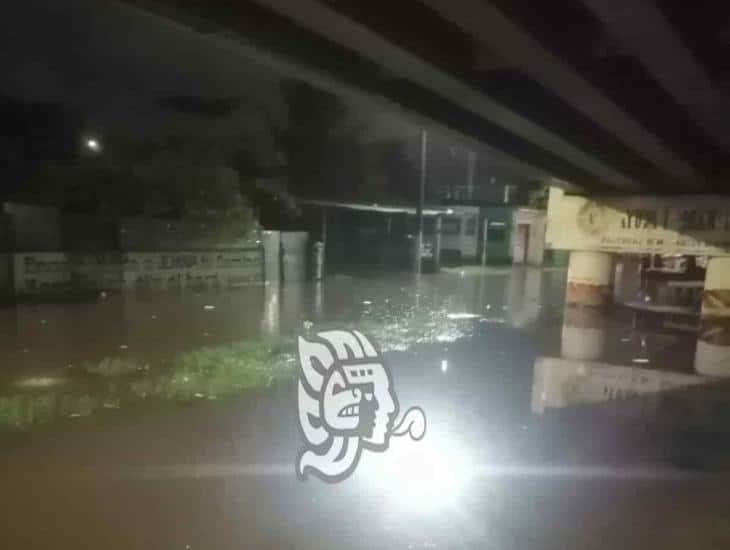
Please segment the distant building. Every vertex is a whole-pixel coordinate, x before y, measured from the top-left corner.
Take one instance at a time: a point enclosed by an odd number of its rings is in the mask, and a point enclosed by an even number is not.
[[[486,264],[514,263],[543,264],[546,211],[510,206],[488,206],[452,205],[446,210],[447,214],[443,215],[442,234],[442,253],[445,260],[468,262],[481,261],[483,256]]]

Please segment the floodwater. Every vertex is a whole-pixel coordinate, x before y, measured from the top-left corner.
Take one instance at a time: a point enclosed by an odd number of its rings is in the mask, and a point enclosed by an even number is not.
[[[438,275],[380,274],[329,277],[319,284],[248,288],[230,292],[156,296],[101,296],[85,304],[25,305],[0,311],[3,368],[0,374],[1,537],[6,548],[208,549],[249,548],[730,548],[730,425],[730,389],[721,377],[709,377],[697,351],[697,318],[638,314],[628,309],[600,312],[564,308],[565,270],[516,267],[445,272]],[[354,475],[339,484],[297,480],[294,463],[302,442],[297,425],[292,336],[335,327],[356,327],[374,338],[385,355],[402,410],[418,404],[426,414],[428,427],[423,441],[394,438],[385,454],[364,451]]]

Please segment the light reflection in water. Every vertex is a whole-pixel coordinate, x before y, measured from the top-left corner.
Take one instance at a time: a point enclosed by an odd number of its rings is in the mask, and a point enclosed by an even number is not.
[[[22,429],[59,418],[88,416],[98,410],[131,407],[141,401],[209,400],[267,384],[292,375],[294,366],[289,337],[302,327],[302,320],[310,318],[317,322],[310,330],[344,325],[355,326],[373,335],[385,352],[409,349],[414,345],[453,341],[469,336],[474,330],[477,314],[458,315],[474,307],[478,278],[459,280],[421,278],[418,289],[407,283],[410,275],[389,280],[337,278],[313,285],[267,285],[238,292],[165,295],[113,295],[100,302],[76,305],[19,307],[14,313],[9,349],[15,348],[28,358],[20,363],[11,355],[6,363],[6,370],[20,369],[13,379],[27,381],[0,387],[0,429]],[[37,382],[57,378],[65,380],[63,384]],[[481,291],[493,302],[494,292],[486,292],[483,282]],[[257,324],[251,324],[254,311],[260,311]],[[33,342],[33,351],[18,346]],[[34,373],[22,374],[31,365]],[[323,299],[327,284],[328,303]]]

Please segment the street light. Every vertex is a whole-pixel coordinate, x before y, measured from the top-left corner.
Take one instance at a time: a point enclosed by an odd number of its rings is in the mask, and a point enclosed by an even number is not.
[[[86,137],[83,141],[84,146],[86,150],[93,154],[99,154],[102,149],[102,145],[99,139],[92,137]]]

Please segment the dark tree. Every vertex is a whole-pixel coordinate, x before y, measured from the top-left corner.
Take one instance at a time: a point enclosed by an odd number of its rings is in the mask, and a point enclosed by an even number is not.
[[[325,169],[329,146],[345,113],[345,108],[336,96],[319,90],[304,82],[287,80],[281,84],[282,92],[287,105],[288,117],[288,128],[280,133],[280,143],[287,156],[289,187],[294,194],[311,196],[322,195],[327,192]]]

